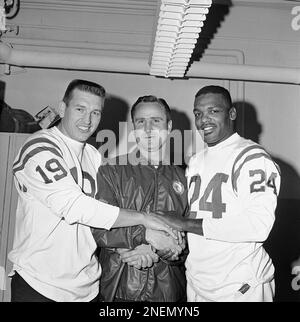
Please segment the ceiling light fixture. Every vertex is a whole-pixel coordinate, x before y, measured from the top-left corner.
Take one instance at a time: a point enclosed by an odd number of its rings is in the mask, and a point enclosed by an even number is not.
[[[184,77],[191,56],[207,15],[212,2],[211,0],[160,0],[160,5],[158,17],[158,22],[154,39],[152,53],[150,59],[150,75],[179,78]]]

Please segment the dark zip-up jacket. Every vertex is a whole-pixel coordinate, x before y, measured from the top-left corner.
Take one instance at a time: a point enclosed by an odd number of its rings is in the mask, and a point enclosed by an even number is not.
[[[99,258],[102,268],[102,273],[100,281],[100,293],[103,301],[139,301],[174,302],[186,300],[186,283],[184,262],[187,254],[187,249],[182,253],[178,261],[169,261],[161,259],[150,268],[138,269],[121,262],[120,257],[114,248],[125,248],[132,249],[141,244],[146,244],[144,225],[112,229],[108,231],[100,229],[92,229],[93,235],[97,244],[100,248]],[[163,212],[184,217],[187,212],[187,189],[184,171],[181,167],[173,165],[160,165],[156,168],[151,165],[142,164],[134,165],[129,164],[125,165],[105,165],[100,167],[97,178],[99,190],[96,198],[122,208],[131,209],[140,211]],[[120,163],[120,158],[115,161]]]

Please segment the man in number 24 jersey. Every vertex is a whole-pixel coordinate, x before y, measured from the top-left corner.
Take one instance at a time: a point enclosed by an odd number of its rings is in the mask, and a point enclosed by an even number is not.
[[[195,123],[207,146],[202,151],[191,158],[186,174],[189,188],[190,219],[183,221],[178,219],[178,228],[188,231],[189,254],[186,261],[187,293],[188,301],[272,301],[274,294],[274,268],[271,260],[261,244],[267,239],[274,222],[274,216],[280,185],[280,173],[278,167],[263,147],[250,140],[246,140],[233,131],[233,122],[236,117],[236,111],[232,104],[230,94],[225,88],[217,86],[207,86],[199,90],[195,97],[194,108]]]

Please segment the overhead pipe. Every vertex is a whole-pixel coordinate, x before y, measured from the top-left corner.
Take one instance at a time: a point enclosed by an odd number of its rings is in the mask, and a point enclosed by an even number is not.
[[[150,69],[147,60],[141,59],[102,56],[62,53],[56,53],[37,51],[20,50],[14,49],[3,43],[0,43],[0,62],[6,64],[27,67],[51,68],[114,72],[149,75]],[[186,77],[199,78],[206,78],[225,79],[247,81],[272,82],[277,83],[300,84],[300,68],[295,68],[273,67],[233,64],[227,64],[194,62],[186,74]]]
[[[149,67],[146,60],[138,59],[110,57],[105,56],[76,54],[35,51],[22,50],[14,49],[3,43],[0,43],[0,62],[3,61],[3,63],[13,65],[25,67],[36,67],[83,70],[93,70],[142,74],[149,74]]]
[[[191,68],[186,75],[189,77],[198,77],[211,78],[224,79],[239,80],[248,81],[267,82],[284,83],[295,84],[300,85],[300,68],[273,67],[238,64],[229,64],[207,63],[193,63]]]

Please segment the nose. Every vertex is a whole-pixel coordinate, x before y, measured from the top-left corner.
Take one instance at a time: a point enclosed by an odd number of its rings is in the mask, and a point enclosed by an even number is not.
[[[83,117],[83,120],[85,124],[89,125],[91,122],[91,113],[85,113]]]
[[[203,113],[201,119],[201,123],[206,123],[206,122],[211,120],[208,113]]]
[[[147,134],[151,132],[152,130],[152,121],[150,120],[148,120],[145,122],[144,129]]]

